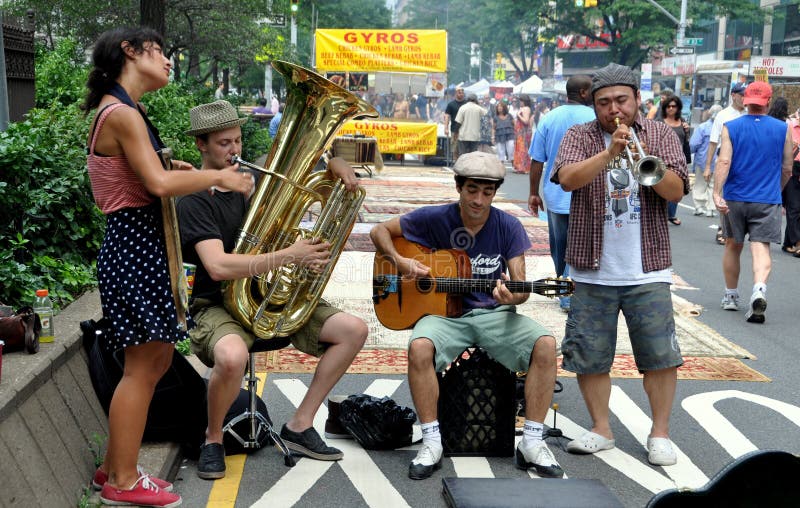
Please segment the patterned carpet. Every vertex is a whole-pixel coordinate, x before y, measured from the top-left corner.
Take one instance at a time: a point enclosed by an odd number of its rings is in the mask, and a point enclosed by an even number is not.
[[[370,330],[365,350],[361,352],[348,373],[368,373],[405,374],[407,366],[405,352],[410,330],[395,331],[383,327],[375,316],[371,299],[372,256],[375,251],[368,233],[374,225],[425,205],[451,202],[457,198],[451,170],[414,166],[388,166],[373,178],[363,178],[359,181],[367,193],[361,212],[326,288],[324,298],[332,304],[365,320]],[[673,294],[678,339],[686,363],[679,371],[679,379],[766,381],[770,380],[736,358],[755,358],[749,352],[732,343],[696,319],[702,310]],[[526,279],[530,281],[554,275],[549,252],[549,241],[546,221],[530,214],[526,202],[505,198],[502,186],[494,201],[495,206],[517,217],[523,225],[532,243],[532,248],[526,252]],[[531,316],[551,331],[559,343],[563,335],[566,316],[558,308],[557,301],[533,295],[530,300],[518,308],[518,312]],[[257,369],[267,372],[313,372],[317,360],[291,349],[278,352],[258,354]],[[615,377],[641,377],[634,365],[624,319],[620,319],[616,360],[611,374]],[[570,376],[567,372],[559,370],[559,375]],[[676,277],[676,287],[682,282]]]
[[[732,358],[696,357],[684,357],[684,365],[678,369],[678,379],[693,380],[769,382],[770,379],[747,366],[740,360]],[[365,349],[360,352],[347,372],[353,374],[406,374],[408,362],[406,350],[378,349]],[[256,354],[256,372],[279,373],[313,373],[319,360],[292,348]],[[622,354],[615,357],[611,372],[612,378],[638,378],[642,377],[636,368],[632,354]],[[573,373],[561,370],[559,357],[558,377],[574,377]]]

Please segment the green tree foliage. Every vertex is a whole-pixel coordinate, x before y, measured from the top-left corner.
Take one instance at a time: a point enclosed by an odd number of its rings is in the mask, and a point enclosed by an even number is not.
[[[434,3],[429,0],[410,0],[404,12],[408,20],[403,26],[410,28],[443,28],[448,30],[450,81],[463,81],[468,77],[470,43],[480,43],[485,60],[497,52],[501,52],[523,79],[532,74],[534,53],[541,41],[551,41],[558,35],[584,36],[590,40],[607,41],[602,34],[607,31],[613,35],[609,45],[612,61],[636,67],[649,58],[651,51],[673,45],[677,29],[673,21],[645,0],[599,0],[596,8],[587,9],[575,6],[574,0],[533,0],[527,3],[514,0],[445,0]],[[765,12],[755,3],[744,3],[734,0],[712,0],[708,2],[689,1],[688,19],[700,20],[725,15],[733,19],[763,22]],[[681,2],[655,0],[678,19]],[[686,33],[704,36],[700,28]],[[548,52],[553,52],[553,44],[549,42],[545,46]]]
[[[85,65],[85,56],[75,39],[69,38],[60,40],[53,51],[40,44],[36,46],[36,106],[42,108],[58,104],[65,106],[81,102],[86,94],[85,84],[88,75]]]
[[[524,80],[533,72],[533,63],[538,42],[537,37],[540,27],[540,12],[547,3],[543,0],[534,0],[527,2],[496,0],[451,0],[431,5],[430,0],[411,0],[403,13],[409,17],[404,26],[408,28],[435,28],[448,30],[448,58],[451,82],[466,81],[469,77],[470,44],[480,43],[486,73],[489,69],[486,61],[491,59],[495,53],[501,52]]]

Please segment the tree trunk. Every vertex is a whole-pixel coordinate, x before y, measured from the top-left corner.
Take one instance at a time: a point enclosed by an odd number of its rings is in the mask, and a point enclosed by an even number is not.
[[[159,32],[162,36],[166,36],[165,32],[166,30],[165,16],[166,8],[166,0],[140,0],[140,25],[152,28]]]

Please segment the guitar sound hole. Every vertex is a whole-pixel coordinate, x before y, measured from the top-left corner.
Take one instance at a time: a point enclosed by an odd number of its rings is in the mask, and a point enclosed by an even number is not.
[[[433,281],[429,279],[423,279],[417,281],[416,285],[417,289],[420,293],[425,293],[430,292],[433,288]]]

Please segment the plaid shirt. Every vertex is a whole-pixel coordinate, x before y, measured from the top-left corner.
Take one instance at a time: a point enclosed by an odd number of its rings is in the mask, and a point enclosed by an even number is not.
[[[598,269],[603,245],[603,219],[605,212],[606,181],[607,167],[588,184],[572,192],[566,256],[566,263],[580,270]],[[671,267],[671,252],[667,218],[666,201],[650,187],[642,186],[641,191],[641,209],[642,265],[645,273]],[[681,144],[671,127],[662,122],[647,120],[638,115],[635,125],[636,132],[647,153],[661,158],[669,171],[673,171],[683,180],[684,194],[689,193],[689,183],[686,163]],[[606,149],[605,134],[597,120],[571,127],[565,134],[560,147],[551,180],[558,183],[558,172],[562,167],[585,160]]]

